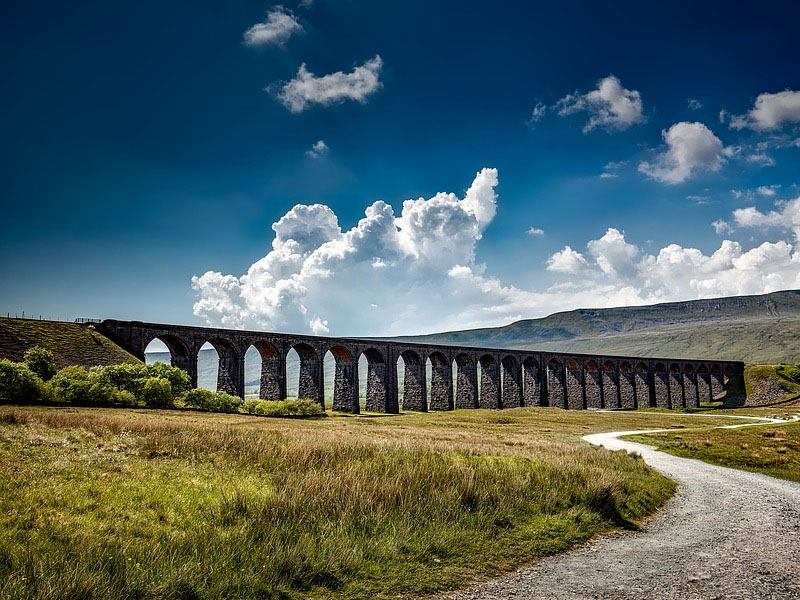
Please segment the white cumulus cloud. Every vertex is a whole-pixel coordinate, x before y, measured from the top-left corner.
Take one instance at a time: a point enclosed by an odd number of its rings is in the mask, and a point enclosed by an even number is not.
[[[699,171],[718,171],[725,162],[725,150],[721,141],[708,127],[698,122],[678,122],[661,133],[667,147],[651,162],[645,160],[639,164],[639,171],[651,178],[664,183],[671,184],[682,183]]]
[[[800,91],[785,90],[777,93],[762,93],[757,97],[753,108],[747,113],[743,115],[730,115],[730,127],[738,130],[746,128],[758,131],[776,130],[787,124],[800,122]]]
[[[267,17],[265,21],[254,25],[245,31],[243,35],[245,44],[249,46],[270,45],[283,45],[294,33],[303,31],[303,27],[292,13],[281,6],[276,6],[267,13]]]
[[[714,229],[716,234],[721,235],[729,234],[733,233],[733,229],[730,224],[730,223],[722,219],[719,219],[711,223]]]
[[[327,106],[347,100],[352,100],[363,103],[367,98],[381,87],[379,76],[383,64],[380,55],[375,57],[356,67],[349,74],[340,71],[322,76],[317,76],[307,70],[305,63],[301,65],[296,76],[281,86],[277,93],[279,100],[293,113],[299,113],[306,109],[310,104],[319,104],[323,106]]]
[[[273,225],[272,249],[240,275],[209,271],[191,279],[197,298],[193,311],[212,326],[341,335],[395,335],[495,325],[579,307],[603,307],[762,292],[800,287],[800,255],[788,241],[770,241],[746,250],[739,242],[726,240],[711,254],[672,243],[651,255],[628,241],[620,229],[609,227],[603,235],[587,242],[585,251],[567,246],[541,262],[555,277],[564,278],[542,291],[504,284],[476,260],[476,249],[497,211],[498,170],[484,167],[462,195],[445,192],[405,201],[398,215],[390,205],[379,200],[366,208],[363,219],[348,229],[343,229],[331,208],[322,204],[296,205]],[[768,226],[798,233],[800,229],[800,198],[767,213],[749,211],[733,216],[741,227]],[[536,264],[537,258],[524,257],[526,264]]]
[[[797,242],[800,243],[800,196],[785,203],[778,203],[779,210],[772,210],[768,212],[762,212],[754,207],[749,207],[740,209],[736,209],[733,213],[734,220],[742,227],[772,227],[792,231]]]
[[[585,94],[577,92],[568,95],[558,101],[555,106],[559,115],[564,116],[580,112],[585,112],[589,114],[589,119],[583,128],[585,134],[598,127],[604,128],[608,131],[626,129],[633,125],[645,122],[641,97],[639,91],[625,89],[618,78],[612,74],[598,81],[597,88]]]

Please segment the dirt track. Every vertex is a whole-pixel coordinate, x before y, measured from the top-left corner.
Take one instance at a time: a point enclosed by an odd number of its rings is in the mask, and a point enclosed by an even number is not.
[[[648,464],[680,484],[679,492],[641,531],[598,540],[568,554],[549,558],[512,574],[445,597],[460,600],[514,598],[559,599],[631,598],[642,599],[793,599],[800,599],[800,484],[672,456],[643,445],[616,439],[628,431],[585,436],[587,441],[610,448],[640,452]]]

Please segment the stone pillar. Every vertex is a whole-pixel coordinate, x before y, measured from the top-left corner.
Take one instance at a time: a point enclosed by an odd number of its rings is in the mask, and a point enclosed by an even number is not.
[[[522,406],[522,379],[520,369],[516,360],[510,357],[506,357],[502,363],[503,370],[501,408],[510,408]]]
[[[712,398],[712,400],[717,400],[724,393],[724,376],[719,366],[715,365],[711,370],[710,379],[710,383]]]
[[[243,368],[243,359],[236,356],[234,352],[228,349],[217,349],[218,357],[217,391],[224,392],[231,395],[243,397],[243,393],[244,383],[242,374]],[[241,388],[238,384],[241,383]]]
[[[404,378],[403,409],[415,411],[427,411],[426,385],[425,378],[425,369],[419,357],[408,353],[401,354],[404,360]]]
[[[352,360],[346,361],[337,358],[335,366],[333,404],[333,411],[347,412],[357,415],[360,411],[360,407],[358,395],[358,372],[357,365]]]
[[[566,408],[574,410],[580,410],[585,407],[584,400],[584,384],[582,376],[582,371],[578,362],[571,358],[567,363],[566,376],[566,389],[567,399]]]
[[[660,364],[656,366],[654,377],[654,390],[656,405],[656,407],[663,408],[670,408],[668,374],[665,367]]]
[[[623,409],[633,409],[637,407],[637,390],[638,382],[636,379],[637,376],[631,367],[628,363],[622,363],[618,374],[619,392],[619,406]],[[643,398],[648,398],[646,377],[642,380],[645,387]],[[648,406],[648,403],[643,406]]]
[[[684,368],[683,379],[683,386],[685,402],[687,407],[692,408],[699,406],[699,399],[698,388],[696,382],[694,370],[690,367]]]
[[[595,360],[590,360],[585,363],[583,374],[584,380],[584,388],[586,408],[593,408],[597,409],[602,408],[602,392],[601,373]]]
[[[523,364],[523,402],[524,406],[542,406],[540,375],[538,364],[535,359],[529,358]]]
[[[566,396],[564,365],[555,359],[548,361],[546,381],[548,406],[563,408],[567,408],[566,402],[567,394]]]
[[[462,355],[462,358],[457,357],[456,394],[455,402],[456,408],[463,409],[473,409],[478,407],[478,395],[477,372],[476,366],[469,357]]]
[[[481,359],[481,382],[479,400],[479,404],[481,408],[495,409],[500,408],[500,384],[499,363],[489,356],[489,360]]]
[[[171,361],[170,359],[171,366],[182,369],[188,373],[190,377],[191,387],[196,388],[198,383],[197,364],[197,354],[192,358],[189,354],[181,355],[175,355],[177,354],[171,350]]]
[[[702,371],[698,368],[697,379],[697,390],[699,402],[704,402],[708,403],[712,401],[712,396],[710,378],[707,368]]]
[[[300,369],[298,389],[298,399],[309,399],[321,405],[324,411],[324,387],[322,361],[317,355],[305,355],[298,351],[300,358]]]
[[[604,408],[612,409],[621,407],[620,400],[620,392],[619,377],[614,363],[608,361],[603,364],[601,390],[602,388],[602,404]]]
[[[286,399],[286,368],[285,355],[280,355],[276,354],[265,358],[262,355],[259,397],[261,400],[276,401]]]
[[[653,390],[653,386],[650,373],[647,366],[643,363],[638,363],[635,370],[635,396],[636,408],[648,408],[654,406]]]
[[[368,365],[366,395],[366,410],[372,412],[389,412],[387,404],[387,381],[386,364],[383,362],[369,361]]]
[[[668,381],[669,388],[670,408],[677,409],[686,407],[683,388],[683,377],[679,365],[674,364],[670,366]]]
[[[444,411],[453,410],[453,388],[452,367],[448,360],[442,355],[438,353],[431,356],[432,369],[430,399],[430,409]]]

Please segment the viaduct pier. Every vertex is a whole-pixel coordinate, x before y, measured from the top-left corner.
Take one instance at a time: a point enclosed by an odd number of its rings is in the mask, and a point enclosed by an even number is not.
[[[286,399],[286,356],[293,348],[300,359],[298,395],[324,405],[324,358],[329,351],[335,359],[333,410],[355,413],[360,412],[358,363],[361,356],[367,358],[366,411],[399,413],[398,361],[403,358],[402,409],[416,411],[479,408],[497,409],[524,406],[549,406],[571,409],[659,407],[668,408],[693,407],[719,396],[730,378],[744,374],[744,363],[732,361],[692,360],[543,352],[525,350],[425,344],[371,339],[325,337],[113,320],[105,320],[95,325],[96,329],[142,361],[151,340],[160,339],[170,351],[172,364],[188,372],[195,387],[197,383],[197,355],[204,343],[210,343],[219,355],[217,389],[243,398],[245,388],[244,355],[252,345],[261,356],[260,398],[268,400]],[[426,361],[432,363],[430,390],[426,384]]]

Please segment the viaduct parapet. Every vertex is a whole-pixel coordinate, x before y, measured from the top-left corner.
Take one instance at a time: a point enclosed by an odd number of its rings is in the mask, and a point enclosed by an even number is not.
[[[611,356],[425,344],[367,339],[323,337],[112,320],[96,323],[95,328],[142,361],[149,342],[159,338],[170,350],[172,364],[188,372],[195,387],[197,383],[197,354],[207,341],[216,349],[219,357],[217,389],[243,398],[245,387],[244,355],[252,345],[261,355],[260,399],[277,400],[286,399],[286,356],[294,348],[300,360],[298,396],[314,400],[324,406],[324,358],[329,351],[335,359],[333,410],[355,413],[360,412],[358,363],[362,354],[368,362],[365,410],[397,414],[400,409],[398,382],[398,359],[402,356],[404,367],[402,406],[404,410],[451,410],[455,408],[505,408],[525,406],[551,406],[569,409],[658,407],[669,408],[695,407],[720,395],[729,378],[744,374],[743,362]],[[430,390],[426,384],[426,364],[429,359],[432,366]]]

